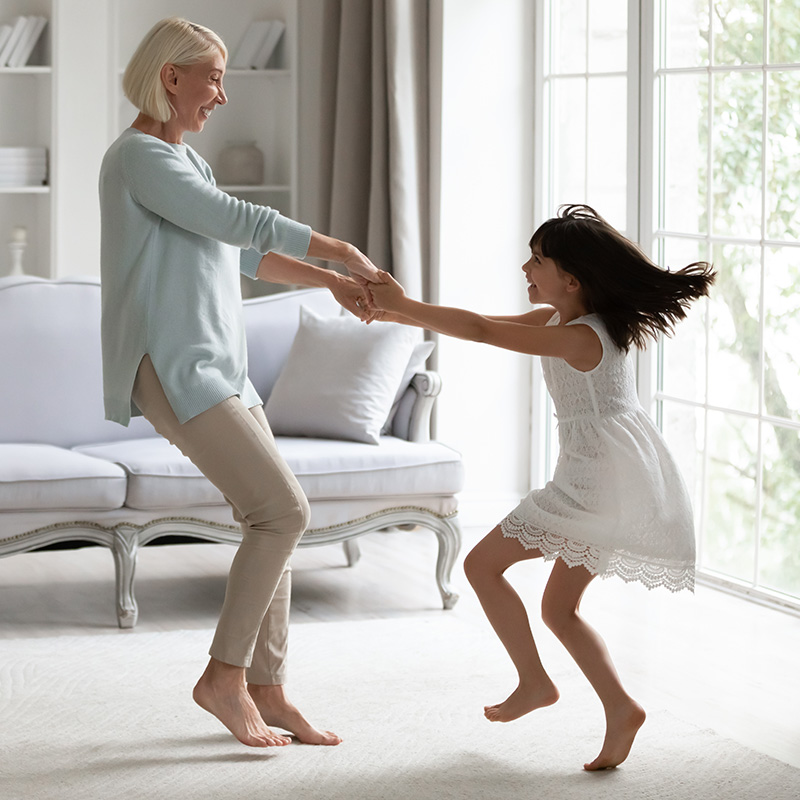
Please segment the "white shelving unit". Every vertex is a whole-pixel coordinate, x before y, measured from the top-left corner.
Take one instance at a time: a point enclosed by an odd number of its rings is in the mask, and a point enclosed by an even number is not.
[[[53,278],[74,275],[99,275],[100,230],[97,185],[100,163],[107,147],[135,117],[135,110],[121,95],[121,74],[138,42],[156,21],[170,15],[183,16],[216,30],[233,53],[251,20],[280,19],[287,25],[276,58],[278,68],[267,70],[229,70],[224,81],[229,103],[215,114],[201,134],[186,139],[216,169],[220,151],[230,142],[255,141],[265,156],[265,177],[262,186],[222,186],[227,191],[246,200],[271,206],[290,216],[297,216],[297,0],[33,0],[0,0],[0,23],[11,22],[18,16],[42,15],[49,21],[30,67],[0,69],[0,147],[31,146],[48,148],[48,182],[41,186],[0,187],[0,277],[9,273],[12,264],[8,244],[15,228],[24,227],[28,236],[22,265],[27,274]],[[247,292],[269,292],[271,287],[245,280]]]
[[[229,144],[254,141],[264,155],[265,166],[264,183],[260,185],[220,185],[226,192],[249,201],[274,207],[291,218],[297,215],[297,17],[296,0],[236,0],[234,14],[229,3],[214,0],[115,0],[111,18],[113,71],[116,77],[111,112],[109,141],[113,139],[134,120],[137,112],[121,93],[122,73],[137,45],[154,23],[167,16],[181,16],[210,28],[220,35],[232,56],[248,25],[254,20],[279,19],[287,25],[275,57],[279,68],[263,70],[228,69],[224,80],[228,103],[217,110],[201,134],[188,134],[185,139],[210,165],[216,174],[220,153]],[[270,292],[270,286],[245,280],[242,288],[249,294]]]
[[[55,188],[52,181],[56,152],[53,119],[53,31],[56,23],[52,1],[48,0],[0,0],[0,24],[11,23],[17,16],[40,15],[49,19],[41,41],[32,54],[30,66],[0,69],[0,147],[34,146],[47,148],[49,165],[47,185],[0,187],[0,276],[8,274],[11,268],[11,257],[7,246],[14,228],[25,227],[27,239],[23,260],[24,269],[28,273],[46,277],[50,275],[52,257],[51,234]]]

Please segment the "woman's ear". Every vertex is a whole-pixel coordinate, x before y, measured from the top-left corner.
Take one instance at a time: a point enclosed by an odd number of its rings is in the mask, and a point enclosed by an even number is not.
[[[177,90],[178,74],[176,67],[172,64],[168,63],[162,67],[160,74],[161,80],[166,91],[171,94],[175,94]]]

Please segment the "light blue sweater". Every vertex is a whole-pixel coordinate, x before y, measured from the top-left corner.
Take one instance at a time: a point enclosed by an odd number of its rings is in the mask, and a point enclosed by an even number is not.
[[[239,200],[217,189],[210,167],[190,146],[172,144],[129,127],[110,147],[104,158],[100,174],[102,321],[103,374],[106,418],[127,426],[131,417],[140,414],[130,396],[141,357],[149,354],[169,401],[181,424],[233,395],[239,395],[249,408],[262,402],[247,376],[247,360],[239,272],[254,278],[262,254],[273,251],[299,258],[306,256],[312,229],[280,215],[278,211]]]

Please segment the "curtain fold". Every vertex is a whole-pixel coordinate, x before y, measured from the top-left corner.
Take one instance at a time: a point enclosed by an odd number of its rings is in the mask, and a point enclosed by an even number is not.
[[[429,47],[429,0],[329,0],[324,13],[324,43],[328,51],[325,58],[324,97],[334,97],[333,122],[327,168],[330,176],[321,176],[325,192],[330,187],[329,234],[355,243],[380,267],[392,272],[412,297],[425,299],[430,263],[431,207],[429,180],[430,148],[429,116],[430,86]]]

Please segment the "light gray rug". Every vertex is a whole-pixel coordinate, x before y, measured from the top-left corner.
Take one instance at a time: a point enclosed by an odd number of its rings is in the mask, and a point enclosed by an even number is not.
[[[490,724],[481,715],[482,704],[502,699],[513,683],[504,655],[487,632],[444,612],[437,617],[304,624],[293,627],[291,695],[318,725],[338,731],[345,743],[332,749],[297,745],[257,751],[240,745],[210,716],[191,703],[191,687],[205,664],[210,631],[193,631],[4,641],[0,643],[0,796],[6,800],[80,799],[287,798],[294,800],[453,800],[522,798],[668,800],[796,800],[800,795],[800,771],[652,708],[628,761],[617,770],[594,774],[582,772],[581,765],[598,754],[603,732],[602,710],[581,675],[564,667],[554,675],[562,690],[562,701],[512,724]]]

